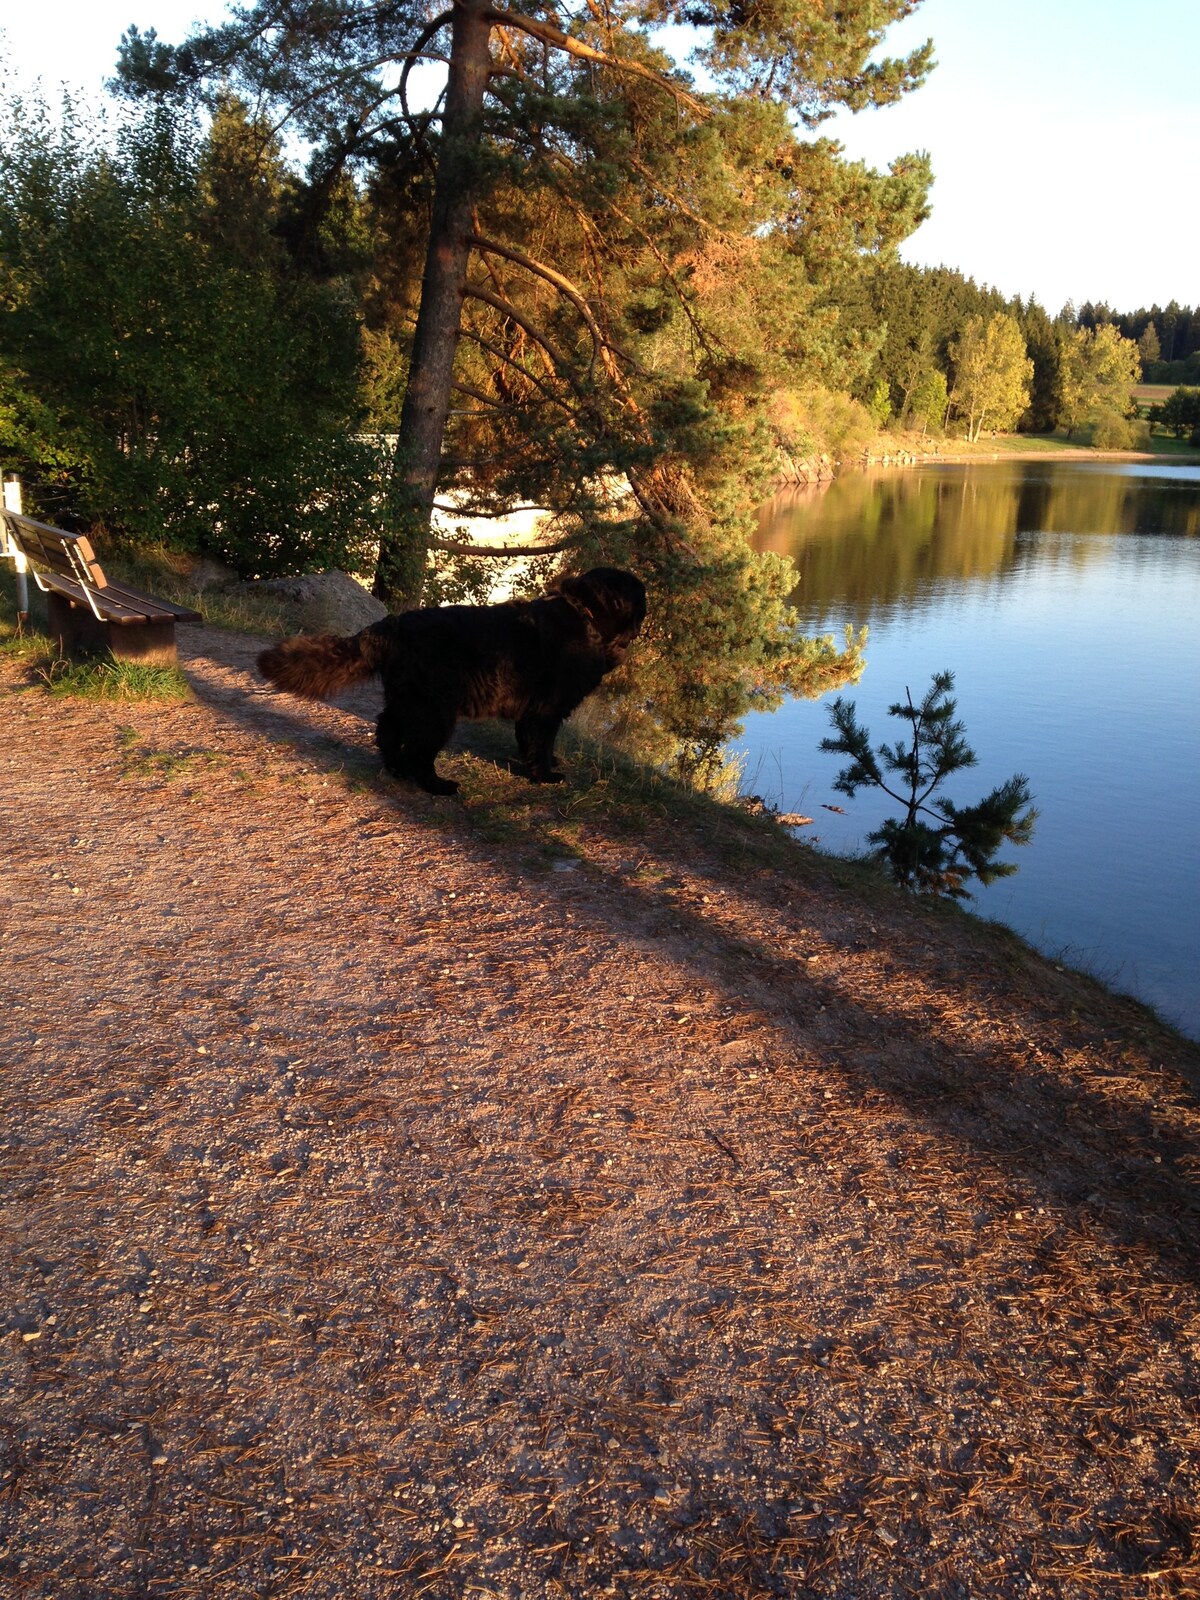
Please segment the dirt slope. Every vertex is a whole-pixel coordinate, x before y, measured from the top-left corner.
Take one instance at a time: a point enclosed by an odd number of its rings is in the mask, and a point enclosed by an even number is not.
[[[109,709],[29,692],[18,664],[0,664],[0,1177],[0,1596],[85,1597],[731,1596],[1150,1596],[1200,1594],[1197,1054],[1118,1001],[962,921],[854,897],[820,874],[724,866],[710,839],[651,814],[633,837],[577,790],[549,794],[508,778],[514,818],[374,779],[369,696],[346,708],[310,708],[263,691],[248,671],[252,641],[185,629],[193,704]],[[567,813],[572,846],[545,841]]]

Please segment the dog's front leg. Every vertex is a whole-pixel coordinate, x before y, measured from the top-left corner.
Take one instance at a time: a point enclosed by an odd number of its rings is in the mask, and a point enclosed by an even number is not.
[[[564,774],[554,766],[554,744],[563,719],[551,714],[528,712],[516,722],[515,730],[518,748],[529,769],[532,780],[539,783],[563,782]]]

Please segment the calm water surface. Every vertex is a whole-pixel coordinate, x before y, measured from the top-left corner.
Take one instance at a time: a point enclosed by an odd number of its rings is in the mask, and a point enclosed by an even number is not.
[[[757,545],[791,555],[802,577],[794,599],[807,632],[839,631],[847,624],[870,626],[865,675],[847,691],[876,744],[901,737],[905,725],[887,716],[887,705],[924,692],[934,670],[954,671],[958,712],[980,761],[947,792],[970,802],[1016,771],[1027,774],[1041,815],[1032,845],[1005,854],[1021,868],[1016,876],[977,893],[974,909],[1006,922],[1038,945],[1141,997],[1194,1037],[1200,1037],[1200,468],[1096,463],[1008,463],[846,475],[828,486],[778,497],[765,511]],[[896,805],[864,790],[850,801],[831,787],[844,759],[821,754],[831,696],[750,718],[744,740],[748,787],[787,810],[812,815],[822,848],[854,852]]]

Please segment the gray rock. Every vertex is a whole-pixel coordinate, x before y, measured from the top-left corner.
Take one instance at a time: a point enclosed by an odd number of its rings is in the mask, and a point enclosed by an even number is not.
[[[354,634],[387,614],[387,608],[361,584],[342,571],[334,571],[284,578],[247,581],[236,586],[237,592],[264,595],[292,603],[299,608],[298,626],[308,633]]]
[[[207,558],[200,558],[188,573],[188,581],[197,591],[204,592],[212,589],[227,588],[238,582],[238,574],[234,569],[218,561]]]

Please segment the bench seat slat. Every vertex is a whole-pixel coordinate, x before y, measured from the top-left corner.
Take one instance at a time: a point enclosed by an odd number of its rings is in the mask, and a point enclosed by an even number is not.
[[[145,614],[152,618],[172,618],[177,621],[204,621],[202,613],[144,593],[120,581],[109,580],[103,588],[95,591],[98,600],[102,603],[109,596],[122,602],[145,608]]]
[[[199,614],[175,608],[138,596],[136,591],[125,591],[115,595],[109,585],[103,589],[90,591],[104,620],[119,625],[153,621],[202,620]],[[91,609],[87,592],[78,581],[52,573],[40,573],[41,580],[46,586],[84,608]]]
[[[105,591],[92,590],[96,605],[104,620],[119,624],[148,621],[145,612],[114,597],[107,597]],[[37,574],[45,587],[52,590],[84,608],[91,610],[87,592],[79,581],[51,572]]]

